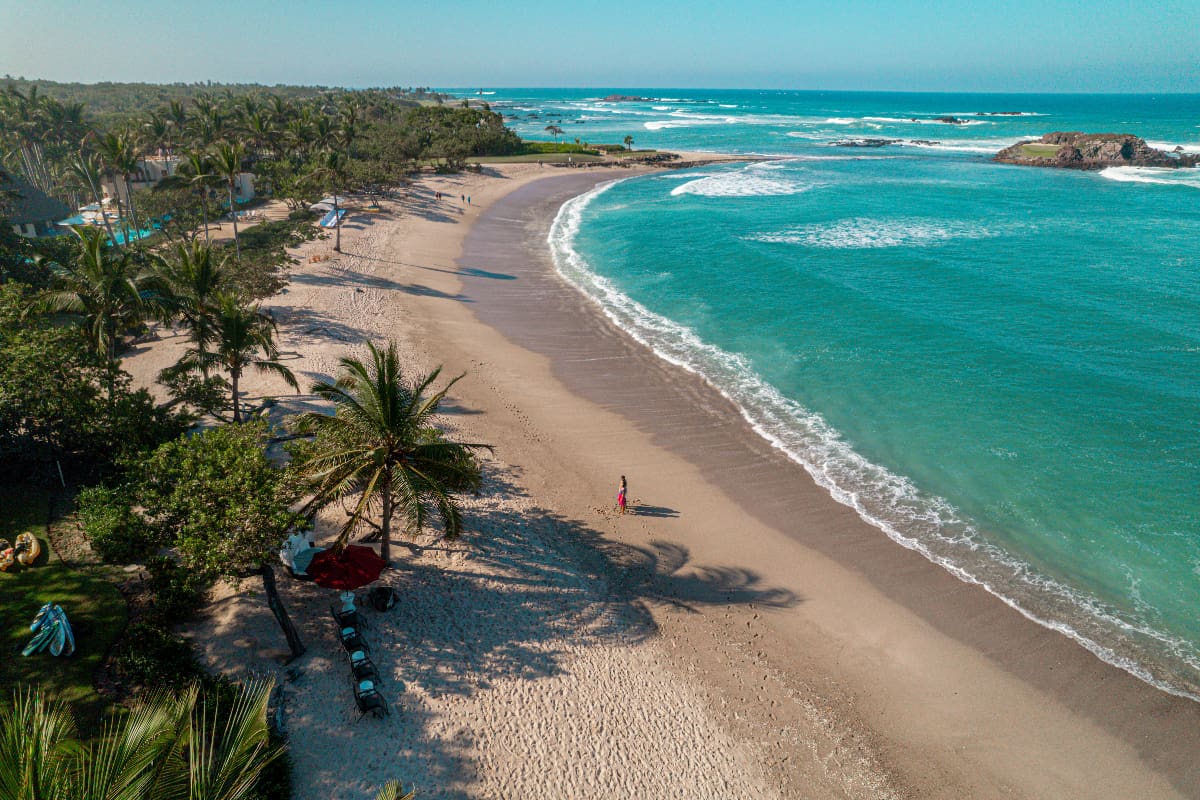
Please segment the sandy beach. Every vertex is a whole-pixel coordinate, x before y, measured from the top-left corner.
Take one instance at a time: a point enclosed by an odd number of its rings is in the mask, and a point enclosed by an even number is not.
[[[281,577],[281,590],[310,652],[285,669],[283,638],[254,586],[219,591],[204,617],[187,630],[208,665],[235,675],[273,675],[280,683],[299,799],[367,797],[388,778],[415,784],[420,798],[563,798],[610,794],[643,798],[1124,798],[1200,796],[1200,768],[1194,763],[1200,705],[1155,690],[891,541],[822,491],[804,471],[755,434],[726,399],[692,374],[672,366],[624,334],[555,274],[545,238],[560,204],[603,181],[629,176],[628,170],[564,169],[515,164],[484,168],[483,173],[421,178],[379,214],[351,213],[339,255],[328,239],[303,246],[286,291],[264,303],[280,323],[280,349],[303,386],[334,376],[340,356],[364,353],[364,341],[396,340],[413,372],[444,364],[446,377],[466,373],[448,403],[445,424],[464,439],[491,443],[483,492],[465,502],[466,536],[451,545],[433,535],[397,542],[395,571],[385,578],[401,595],[395,610],[368,614],[367,634],[393,713],[386,720],[359,719],[324,589]],[[165,331],[127,356],[123,364],[144,386],[180,355],[184,336]],[[271,377],[247,376],[248,398],[278,397],[282,414],[312,406]],[[620,518],[613,507],[618,476],[628,475],[634,513]],[[337,519],[331,511],[317,531],[327,537]]]

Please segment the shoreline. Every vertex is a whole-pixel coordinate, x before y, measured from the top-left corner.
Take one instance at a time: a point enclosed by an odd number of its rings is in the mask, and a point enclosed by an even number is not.
[[[1168,694],[1103,661],[1066,636],[1028,619],[980,586],[965,583],[913,551],[903,548],[828,495],[795,463],[777,451],[746,423],[737,407],[699,377],[667,363],[605,318],[597,305],[560,278],[547,254],[535,261],[537,309],[490,290],[489,305],[475,305],[475,316],[519,345],[550,358],[552,373],[573,393],[627,419],[657,447],[666,448],[699,467],[709,491],[724,492],[749,515],[857,574],[939,633],[987,657],[999,670],[1063,705],[1068,714],[1086,718],[1111,731],[1138,729],[1136,736],[1123,736],[1126,742],[1158,740],[1149,760],[1178,773],[1177,788],[1187,792],[1197,778],[1181,740],[1194,741],[1197,703]],[[511,252],[520,248],[515,242],[493,239],[485,216],[468,235],[461,264],[469,268],[489,252]],[[568,338],[567,331],[547,321],[548,308],[587,326],[588,334]],[[581,193],[574,188],[542,201],[538,214],[552,220],[564,201]],[[493,213],[511,220],[522,193],[534,195],[538,187],[530,186],[508,195]],[[682,422],[680,408],[690,405],[701,410],[692,420]],[[481,284],[481,279],[464,278],[467,298]],[[575,303],[553,291],[554,283],[578,297]],[[598,377],[585,357],[607,365]],[[797,511],[816,518],[803,523],[792,521]],[[527,246],[532,250],[545,236],[530,236]],[[634,389],[613,392],[623,379]],[[1102,685],[1108,697],[1088,697]]]
[[[497,571],[530,545],[618,609],[614,631],[600,641],[557,630],[553,642],[573,659],[516,680],[469,659],[471,711],[437,693],[419,658],[444,659],[443,648],[410,656],[412,620],[380,629],[397,635],[394,696],[418,730],[392,729],[396,744],[355,739],[358,752],[371,748],[368,774],[416,779],[427,796],[498,796],[496,786],[523,787],[535,796],[570,796],[569,786],[633,788],[645,797],[679,797],[679,786],[741,786],[725,796],[834,797],[1071,797],[1190,796],[1200,780],[1192,759],[1200,713],[1196,704],[1154,690],[888,539],[818,487],[806,473],[752,430],[730,402],[696,376],[667,363],[611,324],[594,304],[556,275],[545,236],[562,202],[621,175],[502,167],[479,175],[421,179],[398,219],[356,220],[343,231],[345,253],[332,263],[296,266],[288,292],[264,303],[280,314],[283,344],[303,362],[302,381],[331,375],[339,356],[365,338],[393,338],[412,355],[411,369],[445,363],[448,375],[469,372],[455,390],[448,420],[455,429],[497,446],[496,485],[471,512],[487,532],[441,554],[423,543],[399,571],[421,570],[423,585]],[[273,661],[278,634],[264,609],[244,595],[223,595],[193,631],[209,665],[231,671],[266,669],[285,681],[299,797],[340,796],[368,780],[362,769],[331,768],[329,758],[357,750],[327,741],[344,704],[335,656],[326,658],[326,598],[303,584],[281,586],[312,650],[304,668],[327,679],[292,684]],[[554,771],[580,737],[576,728],[602,698],[637,711],[620,719],[634,747],[656,757],[643,768],[636,757],[606,750],[582,756],[582,783]],[[580,702],[548,707],[549,728],[526,740],[525,706],[538,708],[562,692]],[[130,358],[143,383],[178,344],[166,340]],[[611,509],[617,474],[627,473],[638,514],[617,519]],[[470,208],[428,203],[434,187],[453,196],[465,188],[480,200]],[[250,391],[274,394],[289,411],[309,403],[258,377]],[[497,620],[503,650],[526,644],[532,625],[509,631]],[[496,755],[488,735],[524,741],[528,751]],[[460,721],[476,732],[470,747],[448,748]],[[618,681],[563,687],[566,678],[616,673]],[[653,673],[654,685],[625,686],[634,667]],[[604,750],[621,731],[581,735]],[[645,715],[667,717],[668,728],[655,728]],[[418,751],[428,745],[437,754],[431,767]],[[429,789],[453,771],[455,786]],[[519,771],[529,758],[542,777]],[[717,759],[712,748],[728,749],[733,761]],[[448,769],[463,757],[473,769]]]

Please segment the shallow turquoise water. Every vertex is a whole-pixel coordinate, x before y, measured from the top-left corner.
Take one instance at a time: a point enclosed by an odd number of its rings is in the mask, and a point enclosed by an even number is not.
[[[528,137],[560,118],[569,138],[607,143],[631,133],[638,144],[779,155],[779,160],[628,179],[567,205],[551,237],[561,269],[622,325],[665,356],[704,374],[738,403],[761,432],[803,464],[836,496],[897,540],[999,595],[1028,614],[1073,636],[1101,656],[1171,690],[1200,694],[1200,374],[1200,171],[1123,170],[1083,173],[996,165],[986,157],[1006,144],[1053,130],[1129,131],[1157,143],[1200,151],[1200,96],[1120,97],[637,91],[656,100],[611,104],[594,102],[601,92],[509,90],[487,97]],[[881,148],[831,148],[832,140],[867,136],[902,140]],[[962,127],[934,121],[945,114],[967,119]],[[987,111],[1022,111],[1020,116],[975,115]]]

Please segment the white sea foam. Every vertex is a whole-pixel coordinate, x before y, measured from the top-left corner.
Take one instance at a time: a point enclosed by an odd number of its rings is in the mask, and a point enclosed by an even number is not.
[[[1176,152],[1176,148],[1180,148],[1181,152],[1189,154],[1200,154],[1200,143],[1179,143],[1155,141],[1147,141],[1147,144],[1151,147],[1170,153]]]
[[[899,146],[954,152],[989,154],[994,154],[1007,147],[1027,139],[1029,137],[1014,137],[1006,139],[981,139],[937,141],[933,142],[908,140],[899,142]]]
[[[979,119],[970,119],[962,120],[958,123],[949,123],[929,118],[905,118],[883,117],[867,116],[862,118],[864,121],[901,124],[937,125],[954,128],[992,124],[988,121]]]
[[[1181,168],[1177,169],[1145,167],[1121,166],[1110,167],[1100,171],[1100,176],[1114,181],[1163,185],[1168,186],[1181,186],[1200,189],[1200,168]]]
[[[792,244],[818,248],[845,249],[864,249],[898,247],[919,247],[935,245],[954,239],[976,239],[995,235],[985,228],[949,221],[933,221],[917,219],[897,219],[883,220],[867,218],[854,218],[827,224],[810,224],[776,232],[747,235],[748,240],[773,243]]]
[[[738,170],[709,174],[703,174],[671,190],[671,196],[692,195],[706,197],[759,197],[795,195],[816,188],[815,184],[801,180],[798,175],[778,175],[787,168],[783,161],[767,161],[748,165]]]
[[[559,274],[599,307],[609,319],[663,359],[698,375],[737,406],[742,415],[758,434],[803,468],[837,501],[849,507],[900,545],[918,552],[961,580],[978,585],[1032,621],[1066,635],[1103,660],[1168,693],[1200,701],[1194,682],[1182,687],[1137,657],[1148,643],[1166,651],[1198,673],[1200,665],[1194,646],[1143,625],[1131,623],[1101,601],[1045,576],[987,540],[946,500],[923,493],[907,479],[863,458],[822,417],[786,397],[756,375],[747,359],[704,342],[694,331],[653,312],[619,291],[612,282],[595,272],[573,245],[585,208],[622,179],[602,185],[562,205],[547,239]]]

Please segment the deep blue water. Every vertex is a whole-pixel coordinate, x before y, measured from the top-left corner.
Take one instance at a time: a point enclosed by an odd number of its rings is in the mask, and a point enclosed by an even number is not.
[[[701,373],[739,404],[757,428],[881,530],[1127,669],[1170,690],[1200,695],[1200,260],[1200,170],[1121,169],[1087,173],[994,165],[988,157],[1006,144],[1055,130],[1135,133],[1160,147],[1200,151],[1200,96],[947,95],[622,89],[655,100],[597,103],[609,90],[500,90],[486,97],[525,137],[546,139],[550,123],[585,142],[611,143],[632,134],[636,146],[767,154],[776,160],[627,179],[567,204],[551,237],[561,271],[624,327],[665,356]],[[831,142],[866,137],[901,140],[880,148],[836,148]],[[965,126],[937,122],[948,115],[969,121]]]

